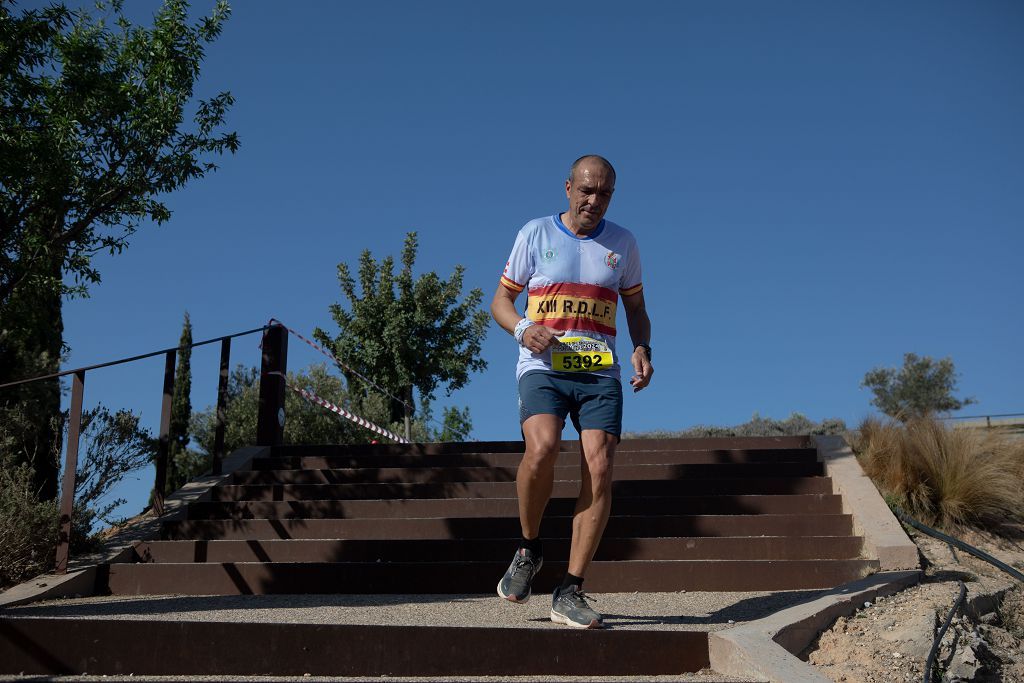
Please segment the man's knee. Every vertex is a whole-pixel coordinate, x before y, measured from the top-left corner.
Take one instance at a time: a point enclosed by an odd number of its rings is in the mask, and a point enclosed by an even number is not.
[[[596,493],[605,493],[610,492],[612,480],[614,457],[618,438],[608,433],[588,430],[583,436],[584,457],[591,482],[591,488]]]
[[[535,415],[526,420],[523,424],[523,431],[525,442],[525,450],[523,462],[529,466],[539,467],[547,465],[552,466],[559,453],[561,444],[561,420],[555,415]]]

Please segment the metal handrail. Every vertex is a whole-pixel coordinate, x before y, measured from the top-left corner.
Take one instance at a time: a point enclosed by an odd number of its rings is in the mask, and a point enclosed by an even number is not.
[[[213,474],[220,474],[223,454],[231,339],[260,332],[264,335],[263,361],[261,365],[260,407],[257,432],[257,445],[272,445],[280,442],[284,424],[276,417],[284,402],[283,384],[266,375],[272,371],[284,372],[286,365],[286,343],[282,341],[281,326],[269,324],[248,330],[201,341],[55,373],[0,384],[1,389],[68,376],[73,378],[68,424],[68,435],[61,489],[59,531],[56,552],[55,573],[67,573],[70,551],[70,537],[77,470],[85,378],[86,372],[163,355],[165,359],[163,398],[153,494],[153,508],[158,516],[163,514],[169,444],[171,401],[174,388],[175,363],[178,351],[221,342],[221,351],[215,437],[211,467]]]
[[[250,334],[267,329],[270,325],[266,325],[249,330],[189,344],[160,350],[148,353],[64,371],[0,384],[0,389],[50,379],[62,377],[82,372],[114,366],[165,354],[172,351],[179,351],[189,348],[193,348]]]

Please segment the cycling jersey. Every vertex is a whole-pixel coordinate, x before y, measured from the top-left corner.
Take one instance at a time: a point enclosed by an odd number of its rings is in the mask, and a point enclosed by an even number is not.
[[[620,365],[615,353],[616,317],[619,296],[632,296],[642,291],[640,256],[635,239],[630,231],[610,221],[602,220],[598,227],[586,236],[576,236],[561,222],[559,214],[529,221],[520,231],[501,279],[502,286],[517,294],[526,289],[528,293],[525,314],[532,321],[566,333],[565,337],[584,337],[606,343],[612,351],[613,364],[599,369],[588,367],[585,371],[618,378]],[[516,374],[517,380],[530,370],[562,370],[552,367],[552,348],[538,355],[520,345]]]

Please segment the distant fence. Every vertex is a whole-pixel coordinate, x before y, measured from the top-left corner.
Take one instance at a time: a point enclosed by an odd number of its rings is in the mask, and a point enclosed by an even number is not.
[[[937,418],[944,421],[954,421],[958,424],[966,426],[983,426],[987,428],[1012,427],[1024,427],[1024,413],[1011,413],[1007,414],[1001,414],[970,416],[952,416]]]

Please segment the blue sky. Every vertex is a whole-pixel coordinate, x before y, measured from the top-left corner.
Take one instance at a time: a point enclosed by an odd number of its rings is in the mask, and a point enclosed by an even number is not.
[[[199,95],[230,89],[238,100],[228,119],[243,144],[216,173],[168,198],[175,215],[164,227],[144,226],[123,256],[99,259],[103,280],[88,299],[67,302],[63,313],[71,367],[175,345],[188,310],[198,340],[256,326],[273,316],[306,334],[318,325],[332,329],[327,307],[340,298],[335,276],[338,262],[354,263],[364,248],[378,257],[399,252],[406,230],[420,233],[419,269],[448,274],[457,262],[466,266],[466,287],[481,287],[488,303],[519,227],[532,218],[565,209],[563,181],[569,163],[584,152],[606,155],[618,169],[617,191],[607,217],[634,230],[643,253],[647,302],[654,328],[655,374],[651,388],[626,398],[624,427],[634,431],[744,422],[754,413],[782,418],[797,410],[814,419],[838,417],[854,424],[871,411],[869,393],[858,385],[870,367],[899,365],[905,352],[955,359],[962,394],[978,398],[970,413],[1023,412],[1021,253],[1024,249],[1024,6],[1017,2],[804,2],[481,3],[471,2],[237,3],[221,38],[208,49]],[[494,324],[483,347],[491,367],[445,403],[471,406],[476,439],[517,439],[513,340]],[[158,421],[162,360],[89,374],[85,401],[136,409],[154,430]],[[214,401],[218,349],[211,346],[193,354],[193,406]],[[237,340],[233,361],[256,364],[256,339]],[[148,472],[122,492],[137,510],[151,479]],[[295,343],[289,366],[298,369],[319,357]],[[144,21],[153,4],[133,2],[131,10]]]

